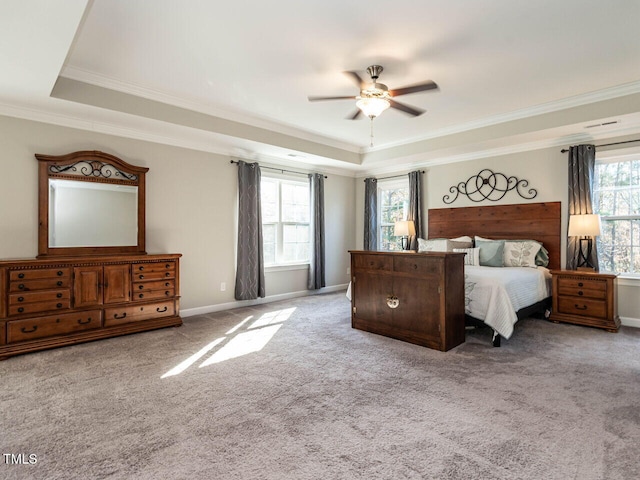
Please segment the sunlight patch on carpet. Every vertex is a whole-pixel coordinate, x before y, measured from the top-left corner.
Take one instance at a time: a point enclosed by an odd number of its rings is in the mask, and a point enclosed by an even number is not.
[[[288,320],[296,309],[296,307],[267,312],[248,326],[245,325],[254,318],[251,314],[226,332],[227,336],[216,339],[160,377],[165,378],[177,375],[183,372],[215,348],[219,348],[198,367],[200,368],[262,350],[278,331],[284,321]]]

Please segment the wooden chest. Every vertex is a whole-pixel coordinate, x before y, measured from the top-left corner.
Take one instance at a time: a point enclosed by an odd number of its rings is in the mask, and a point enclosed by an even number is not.
[[[464,253],[438,253],[351,251],[352,293],[352,327],[435,349],[446,351],[464,342],[465,337],[464,286]]]

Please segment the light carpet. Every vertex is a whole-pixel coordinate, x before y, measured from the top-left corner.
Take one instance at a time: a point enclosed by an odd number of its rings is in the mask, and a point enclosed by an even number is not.
[[[617,334],[579,326],[550,323],[541,319],[520,320],[511,339],[492,349],[488,329],[468,332],[467,341],[447,354],[350,328],[350,305],[341,292],[187,318],[183,326],[19,356],[0,363],[0,479],[400,479],[609,480],[638,478],[640,467],[640,329],[623,327]],[[15,464],[19,454],[37,461],[33,464]]]

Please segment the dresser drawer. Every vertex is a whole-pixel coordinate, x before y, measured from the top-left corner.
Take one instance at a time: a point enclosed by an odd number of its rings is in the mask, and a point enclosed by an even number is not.
[[[605,281],[594,279],[575,277],[560,277],[557,282],[559,295],[566,295],[583,296],[591,298],[603,299],[606,298],[607,289],[607,285]]]
[[[153,290],[135,291],[132,297],[132,301],[153,300],[167,298],[171,298],[175,296],[175,290],[172,288],[166,288],[168,289]]]
[[[133,282],[140,282],[153,281],[165,279],[175,279],[175,269],[173,270],[151,271],[145,271],[141,272],[137,271],[134,271],[133,276]]]
[[[37,269],[13,270],[10,273],[10,282],[18,282],[30,280],[52,279],[64,277],[70,277],[70,270],[67,266],[63,268]]]
[[[155,318],[166,317],[175,315],[175,300],[170,301],[151,303],[153,304],[140,305],[115,308],[109,308],[105,309],[105,318],[104,323],[105,327]]]
[[[438,274],[442,271],[442,262],[437,261],[433,261],[433,258],[429,259],[425,254],[424,256],[408,256],[394,257],[393,262],[393,269],[397,272],[409,273],[417,275]]]
[[[57,302],[62,299],[69,300],[70,296],[70,289],[62,289],[58,290],[28,291],[20,293],[9,294],[9,305],[23,305],[28,303],[45,302],[52,301]]]
[[[70,277],[55,277],[55,278],[31,280],[19,280],[10,282],[9,286],[9,290],[11,293],[16,292],[20,292],[44,290],[64,288],[70,288]]]
[[[100,328],[102,323],[101,310],[73,313],[69,313],[22,320],[15,320],[7,322],[7,343],[13,343],[27,341],[34,339],[66,334],[93,329]]]
[[[175,289],[175,279],[168,279],[164,280],[153,281],[134,283],[133,292],[133,296],[136,296],[137,293],[144,292],[150,290]]]
[[[9,305],[9,315],[14,316],[32,313],[42,313],[52,311],[70,309],[70,299],[67,298],[39,302]]]
[[[375,270],[392,271],[393,260],[390,255],[368,255],[355,255],[353,258],[354,264],[354,268],[360,269],[371,270]]]
[[[135,274],[140,273],[163,272],[171,272],[175,273],[176,267],[176,263],[168,261],[166,262],[144,263],[138,263],[132,265],[132,272]]]
[[[605,301],[585,298],[567,297],[558,295],[558,309],[559,313],[583,316],[588,317],[607,318],[607,305]]]

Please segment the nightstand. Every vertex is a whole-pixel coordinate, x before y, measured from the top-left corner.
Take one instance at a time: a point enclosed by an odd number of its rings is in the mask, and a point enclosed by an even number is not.
[[[566,270],[552,270],[552,312],[549,319],[554,322],[565,322],[605,329],[610,332],[617,332],[620,325],[620,320],[617,314],[616,275],[602,274],[588,271]]]

